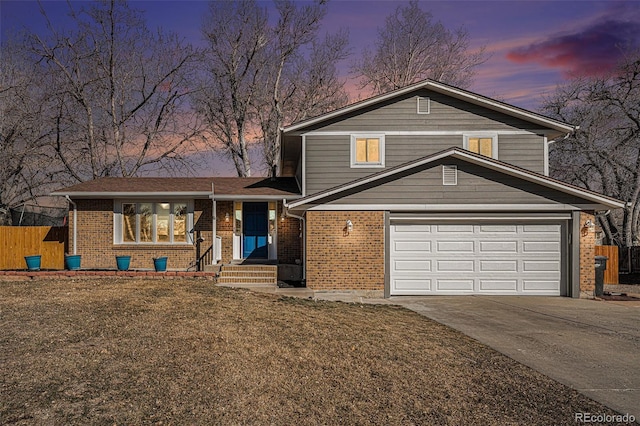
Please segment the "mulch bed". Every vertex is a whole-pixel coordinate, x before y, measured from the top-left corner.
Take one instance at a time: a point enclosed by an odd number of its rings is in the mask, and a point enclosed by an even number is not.
[[[217,287],[207,280],[160,280],[114,279],[0,281],[0,423],[5,424],[284,424],[399,424],[437,425],[574,424],[574,412],[616,414],[613,411],[458,332],[402,308],[294,299]]]

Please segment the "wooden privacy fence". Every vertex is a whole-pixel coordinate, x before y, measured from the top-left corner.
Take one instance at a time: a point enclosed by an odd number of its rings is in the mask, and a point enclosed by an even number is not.
[[[607,264],[607,268],[604,275],[604,284],[619,284],[619,269],[618,250],[618,246],[595,246],[595,255],[606,256],[608,257]]]
[[[41,269],[64,269],[64,255],[68,247],[68,227],[58,227],[42,226],[16,227],[2,226],[0,229],[0,270],[26,269],[26,265],[24,256],[37,255],[41,255]]]

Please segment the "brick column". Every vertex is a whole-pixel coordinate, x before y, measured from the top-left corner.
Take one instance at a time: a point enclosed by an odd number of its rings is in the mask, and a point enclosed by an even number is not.
[[[595,228],[590,228],[584,225],[589,221],[595,224],[595,218],[592,212],[580,212],[580,245],[579,249],[580,255],[580,264],[579,268],[580,272],[580,298],[593,298],[595,287]]]

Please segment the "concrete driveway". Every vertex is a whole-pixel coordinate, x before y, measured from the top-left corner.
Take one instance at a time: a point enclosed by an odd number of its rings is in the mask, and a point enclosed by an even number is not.
[[[449,326],[550,377],[617,411],[634,415],[637,422],[640,417],[640,304],[636,302],[609,302],[559,297],[512,297],[470,296],[440,297],[393,297],[388,301],[401,305],[436,321]]]

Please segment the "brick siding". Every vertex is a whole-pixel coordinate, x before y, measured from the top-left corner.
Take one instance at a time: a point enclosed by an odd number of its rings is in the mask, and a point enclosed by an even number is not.
[[[282,219],[282,212],[284,207],[282,202],[278,202],[278,216],[277,231],[278,235],[277,254],[279,263],[284,264],[295,264],[296,260],[301,261],[302,257],[302,233],[300,221],[299,219],[285,216],[284,221]]]
[[[196,259],[196,245],[113,245],[113,220],[114,200],[76,200],[78,210],[77,253],[81,255],[82,269],[116,269],[115,256],[127,255],[131,257],[130,269],[153,269],[153,257],[168,256],[168,269],[182,270],[195,267]],[[301,258],[299,219],[286,217],[284,221],[279,221],[282,210],[282,202],[278,202],[278,254],[280,263],[292,263]],[[221,254],[223,263],[229,263],[233,258],[233,218],[234,214],[232,201],[216,201],[216,234],[222,241]],[[212,246],[213,238],[212,200],[194,200],[194,239],[198,234],[205,239],[201,244],[201,255]],[[73,215],[70,215],[69,238],[69,250],[73,251]],[[229,213],[229,221],[224,220]]]
[[[580,287],[580,293],[581,297],[593,297],[595,288],[595,230],[584,226],[589,219],[593,223],[595,223],[594,215],[590,212],[580,212],[580,244],[579,265]]]
[[[385,234],[384,211],[308,211],[307,216],[307,287],[316,290],[384,290],[384,238]],[[351,220],[354,229],[346,236],[346,220]]]

